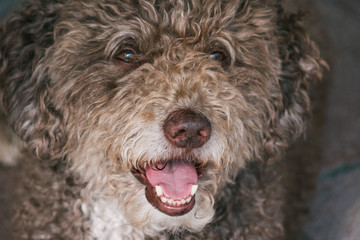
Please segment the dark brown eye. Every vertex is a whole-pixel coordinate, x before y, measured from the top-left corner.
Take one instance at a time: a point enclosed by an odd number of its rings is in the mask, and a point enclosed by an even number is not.
[[[216,61],[222,62],[226,57],[224,56],[223,52],[218,51],[214,51],[216,52],[212,52],[210,55],[210,58]]]
[[[222,66],[224,66],[228,65],[228,57],[226,52],[222,50],[215,50],[210,53],[210,58],[220,63],[221,63]]]
[[[136,52],[132,49],[122,49],[115,55],[115,59],[116,59],[124,63],[130,64],[137,63],[138,61],[138,56]]]

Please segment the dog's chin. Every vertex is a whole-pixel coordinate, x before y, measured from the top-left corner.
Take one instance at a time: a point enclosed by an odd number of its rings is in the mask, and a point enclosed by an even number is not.
[[[159,211],[170,216],[180,216],[189,213],[193,208],[195,204],[195,196],[198,185],[198,177],[202,176],[203,167],[190,161],[183,159],[170,159],[170,160],[158,163],[154,165],[152,163],[148,163],[145,167],[138,169],[133,168],[132,173],[141,183],[145,185],[145,195],[148,202]]]

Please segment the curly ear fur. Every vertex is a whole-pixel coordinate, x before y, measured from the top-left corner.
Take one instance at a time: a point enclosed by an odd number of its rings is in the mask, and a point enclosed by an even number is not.
[[[65,138],[64,129],[62,125],[61,111],[52,106],[49,91],[47,87],[47,78],[46,69],[42,69],[40,63],[45,54],[46,50],[53,42],[53,27],[59,13],[60,1],[55,1],[49,4],[42,0],[35,1],[24,2],[21,10],[10,17],[0,29],[0,96],[5,110],[8,116],[9,123],[18,135],[29,144],[29,147],[41,158],[48,158],[56,155],[59,149],[65,143]]]
[[[286,147],[302,134],[306,128],[311,116],[309,89],[311,85],[321,79],[322,75],[322,68],[328,65],[322,60],[317,46],[310,38],[303,26],[300,20],[304,13],[290,14],[285,14],[282,7],[278,5],[277,31],[276,35],[278,39],[278,51],[281,62],[281,69],[279,78],[279,82],[282,94],[281,110],[276,111],[277,115],[272,117],[269,123],[274,132],[268,134],[271,136],[266,143],[267,152],[272,156],[274,152],[279,152],[279,149]]]
[[[282,92],[284,97],[283,102],[285,108],[291,108],[296,102],[307,109],[305,106],[309,105],[302,101],[307,101],[307,91],[312,82],[321,79],[322,75],[321,67],[324,63],[320,56],[319,51],[315,43],[311,41],[300,20],[303,14],[301,12],[297,14],[285,15],[280,7],[278,23],[279,31],[278,33],[279,37],[279,51],[282,62],[282,73],[280,81]]]

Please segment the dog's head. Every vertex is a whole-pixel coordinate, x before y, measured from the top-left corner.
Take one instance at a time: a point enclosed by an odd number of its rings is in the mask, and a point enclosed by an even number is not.
[[[238,172],[248,161],[273,159],[304,130],[309,113],[309,100],[307,92],[310,83],[321,76],[321,61],[316,48],[304,31],[296,16],[285,16],[279,6],[259,1],[236,0],[228,1],[175,0],[171,1],[123,1],[102,0],[98,1],[71,1],[29,7],[25,15],[12,17],[2,31],[1,48],[1,85],[4,104],[10,122],[18,134],[40,158],[66,157],[77,174],[102,196],[116,196],[128,219],[136,223],[156,220],[161,225],[199,230],[212,219],[215,193],[225,184],[231,182]],[[20,40],[12,40],[16,35]]]

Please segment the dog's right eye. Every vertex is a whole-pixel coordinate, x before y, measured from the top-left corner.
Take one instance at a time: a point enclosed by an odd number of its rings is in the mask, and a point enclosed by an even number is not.
[[[115,59],[124,63],[129,64],[138,63],[139,60],[136,52],[132,49],[122,49],[122,50],[117,53],[116,52]]]
[[[226,67],[229,63],[229,59],[226,52],[223,50],[222,50],[217,49],[213,51],[210,54],[210,58],[218,62],[224,67]]]
[[[214,53],[213,51],[210,55],[210,58],[216,61],[222,62],[226,57],[225,57],[224,53],[219,51],[215,51]]]

